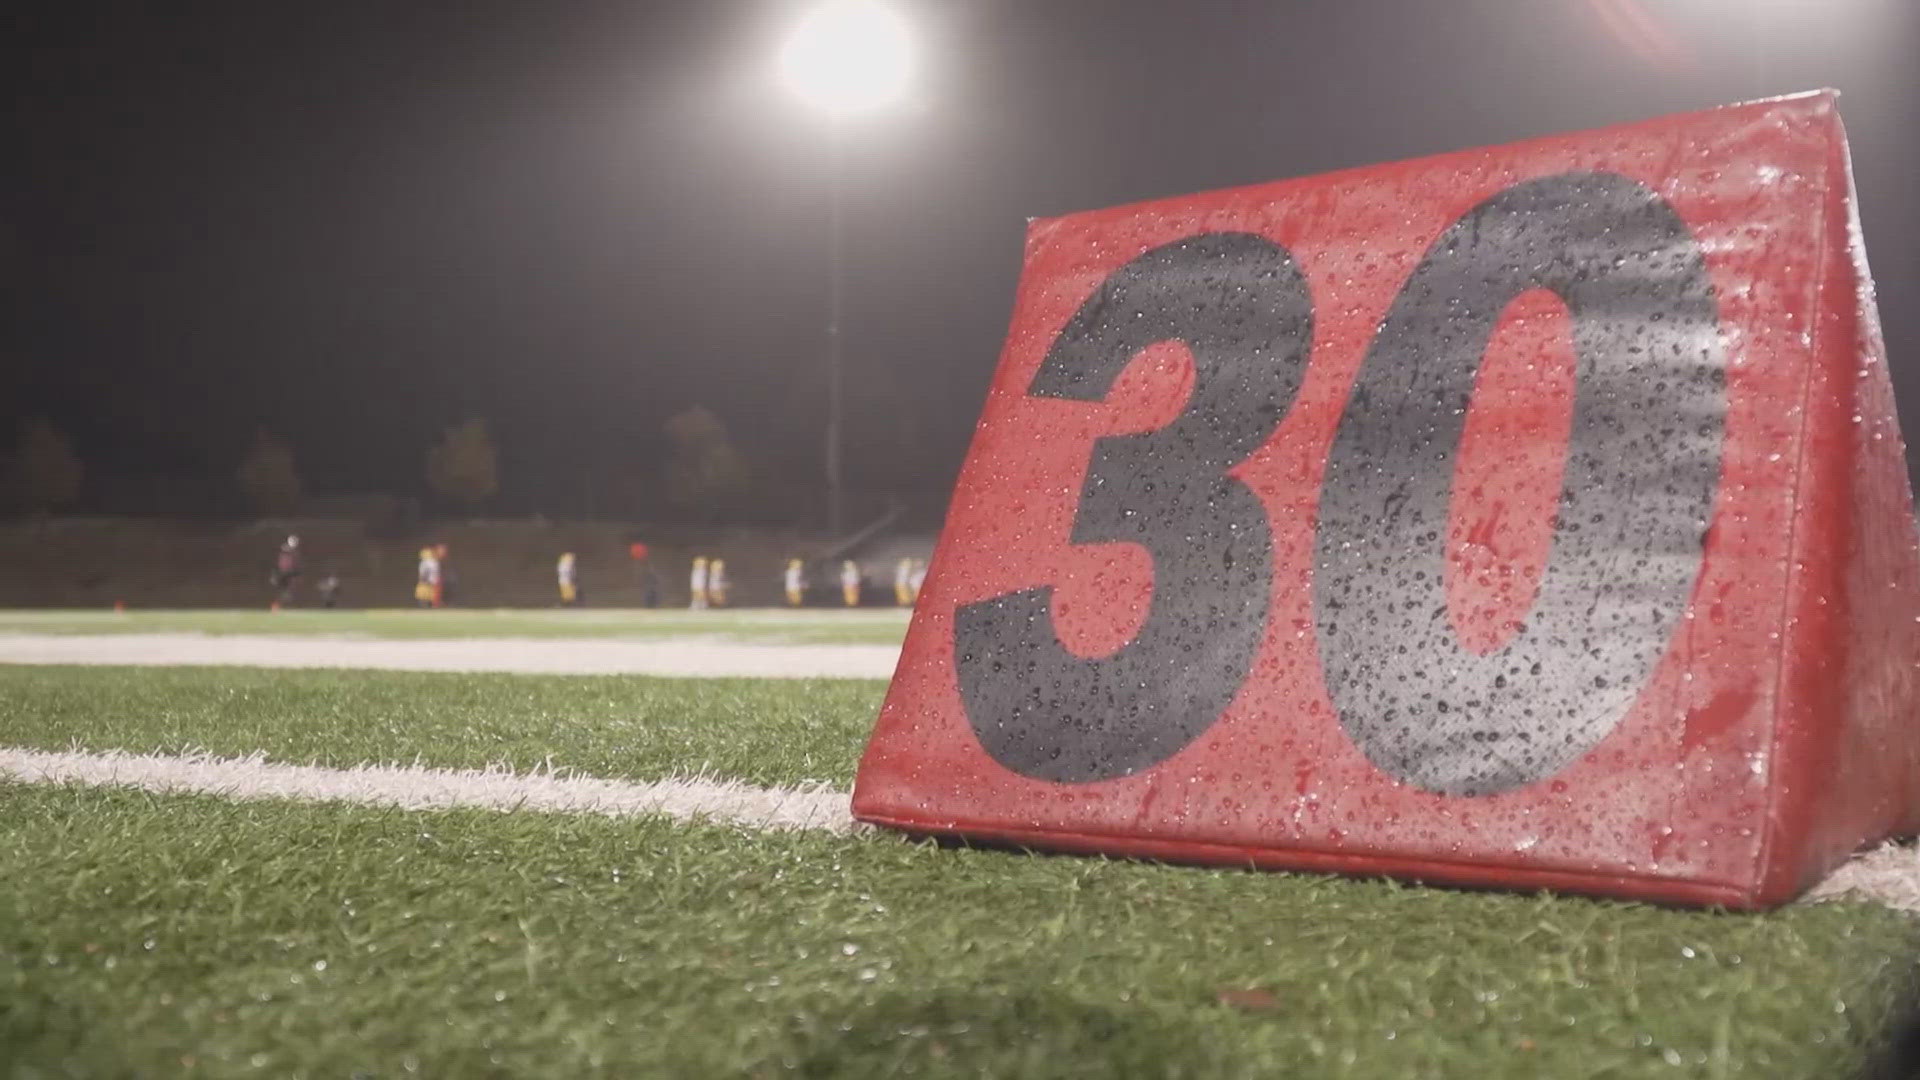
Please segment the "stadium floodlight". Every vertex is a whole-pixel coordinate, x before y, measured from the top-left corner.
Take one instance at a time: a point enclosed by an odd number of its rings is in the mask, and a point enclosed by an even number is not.
[[[848,117],[880,111],[900,101],[908,90],[913,70],[913,47],[906,23],[899,12],[879,0],[828,0],[800,19],[778,55],[781,79],[791,94],[828,117],[830,199],[828,268],[829,308],[826,331],[828,410],[825,438],[829,531],[837,537],[845,527],[842,467],[842,353],[841,328],[844,290],[842,141]]]
[[[831,0],[805,15],[788,38],[780,56],[780,71],[787,88],[803,101],[835,118],[881,109],[902,99],[908,87],[913,65],[912,44],[905,21],[897,11],[878,0]]]

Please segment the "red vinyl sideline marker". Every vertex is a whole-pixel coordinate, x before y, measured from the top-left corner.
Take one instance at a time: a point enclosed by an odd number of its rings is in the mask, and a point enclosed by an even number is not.
[[[1788,901],[1863,843],[1919,828],[1920,547],[1834,94],[1822,92],[1503,146],[1033,222],[1012,325],[903,654],[854,788],[855,816],[891,827],[1055,849],[1760,908]]]

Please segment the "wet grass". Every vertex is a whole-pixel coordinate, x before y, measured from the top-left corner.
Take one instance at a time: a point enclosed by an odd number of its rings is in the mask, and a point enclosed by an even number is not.
[[[1871,1069],[1915,1016],[1920,920],[1868,903],[1802,905],[1755,917],[1558,897],[1459,892],[1303,875],[1259,874],[937,847],[888,835],[769,834],[656,820],[473,811],[413,812],[0,783],[0,1076],[756,1076],[1827,1077],[1911,1075]],[[883,689],[880,683],[297,671],[0,667],[0,744],[51,749],[201,750],[334,765],[400,760],[447,766],[559,764],[597,775],[648,778],[702,770],[761,783],[848,782]]]
[[[1883,1054],[1911,1002],[1920,925],[1866,903],[1800,906],[1762,917],[1671,911],[1621,903],[1420,889],[1382,883],[939,848],[886,835],[768,834],[643,820],[459,811],[420,813],[0,784],[0,1059],[8,1076],[1035,1076],[1044,1077],[1859,1077]]]
[[[471,768],[503,763],[521,771],[552,766],[597,776],[648,779],[703,772],[765,785],[821,780],[848,787],[886,684],[867,680],[670,679],[634,676],[558,676],[211,668],[0,666],[0,745],[49,750],[83,749],[157,753],[204,751],[229,758],[260,752],[274,762],[345,767],[372,762]]]

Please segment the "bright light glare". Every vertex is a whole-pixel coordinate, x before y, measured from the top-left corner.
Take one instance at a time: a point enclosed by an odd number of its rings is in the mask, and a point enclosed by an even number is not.
[[[780,71],[788,88],[807,103],[836,116],[879,109],[900,99],[907,89],[912,67],[912,48],[906,25],[898,13],[876,0],[833,0],[807,14],[787,41],[780,56]]]

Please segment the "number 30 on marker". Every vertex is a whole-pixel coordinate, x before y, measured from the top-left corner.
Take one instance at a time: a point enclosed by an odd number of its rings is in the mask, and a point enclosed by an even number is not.
[[[1719,483],[1727,371],[1701,246],[1665,201],[1643,184],[1609,172],[1578,172],[1524,181],[1483,200],[1443,231],[1402,286],[1371,342],[1329,449],[1317,513],[1311,592],[1322,674],[1342,727],[1374,765],[1419,788],[1454,795],[1490,795],[1552,776],[1595,745],[1619,722],[1665,652],[1701,568],[1704,535]],[[1063,784],[1113,779],[1155,766],[1199,738],[1238,695],[1262,646],[1274,584],[1272,531],[1261,500],[1230,471],[1264,444],[1289,413],[1309,362],[1315,312],[1305,279],[1288,249],[1252,232],[1204,232],[1153,248],[1113,271],[1066,323],[1026,390],[1032,396],[1099,402],[1137,352],[1158,342],[1180,341],[1193,355],[1194,385],[1184,412],[1159,430],[1099,438],[1093,445],[1070,539],[1074,544],[1133,543],[1152,555],[1152,605],[1137,635],[1109,657],[1079,658],[1057,640],[1050,586],[1007,593],[957,609],[953,637],[960,697],[973,732],[996,762],[1022,775]],[[1454,464],[1476,375],[1500,313],[1519,294],[1536,288],[1556,293],[1570,314],[1577,373],[1572,425],[1548,563],[1521,629],[1486,655],[1462,648],[1446,615],[1444,551]]]

